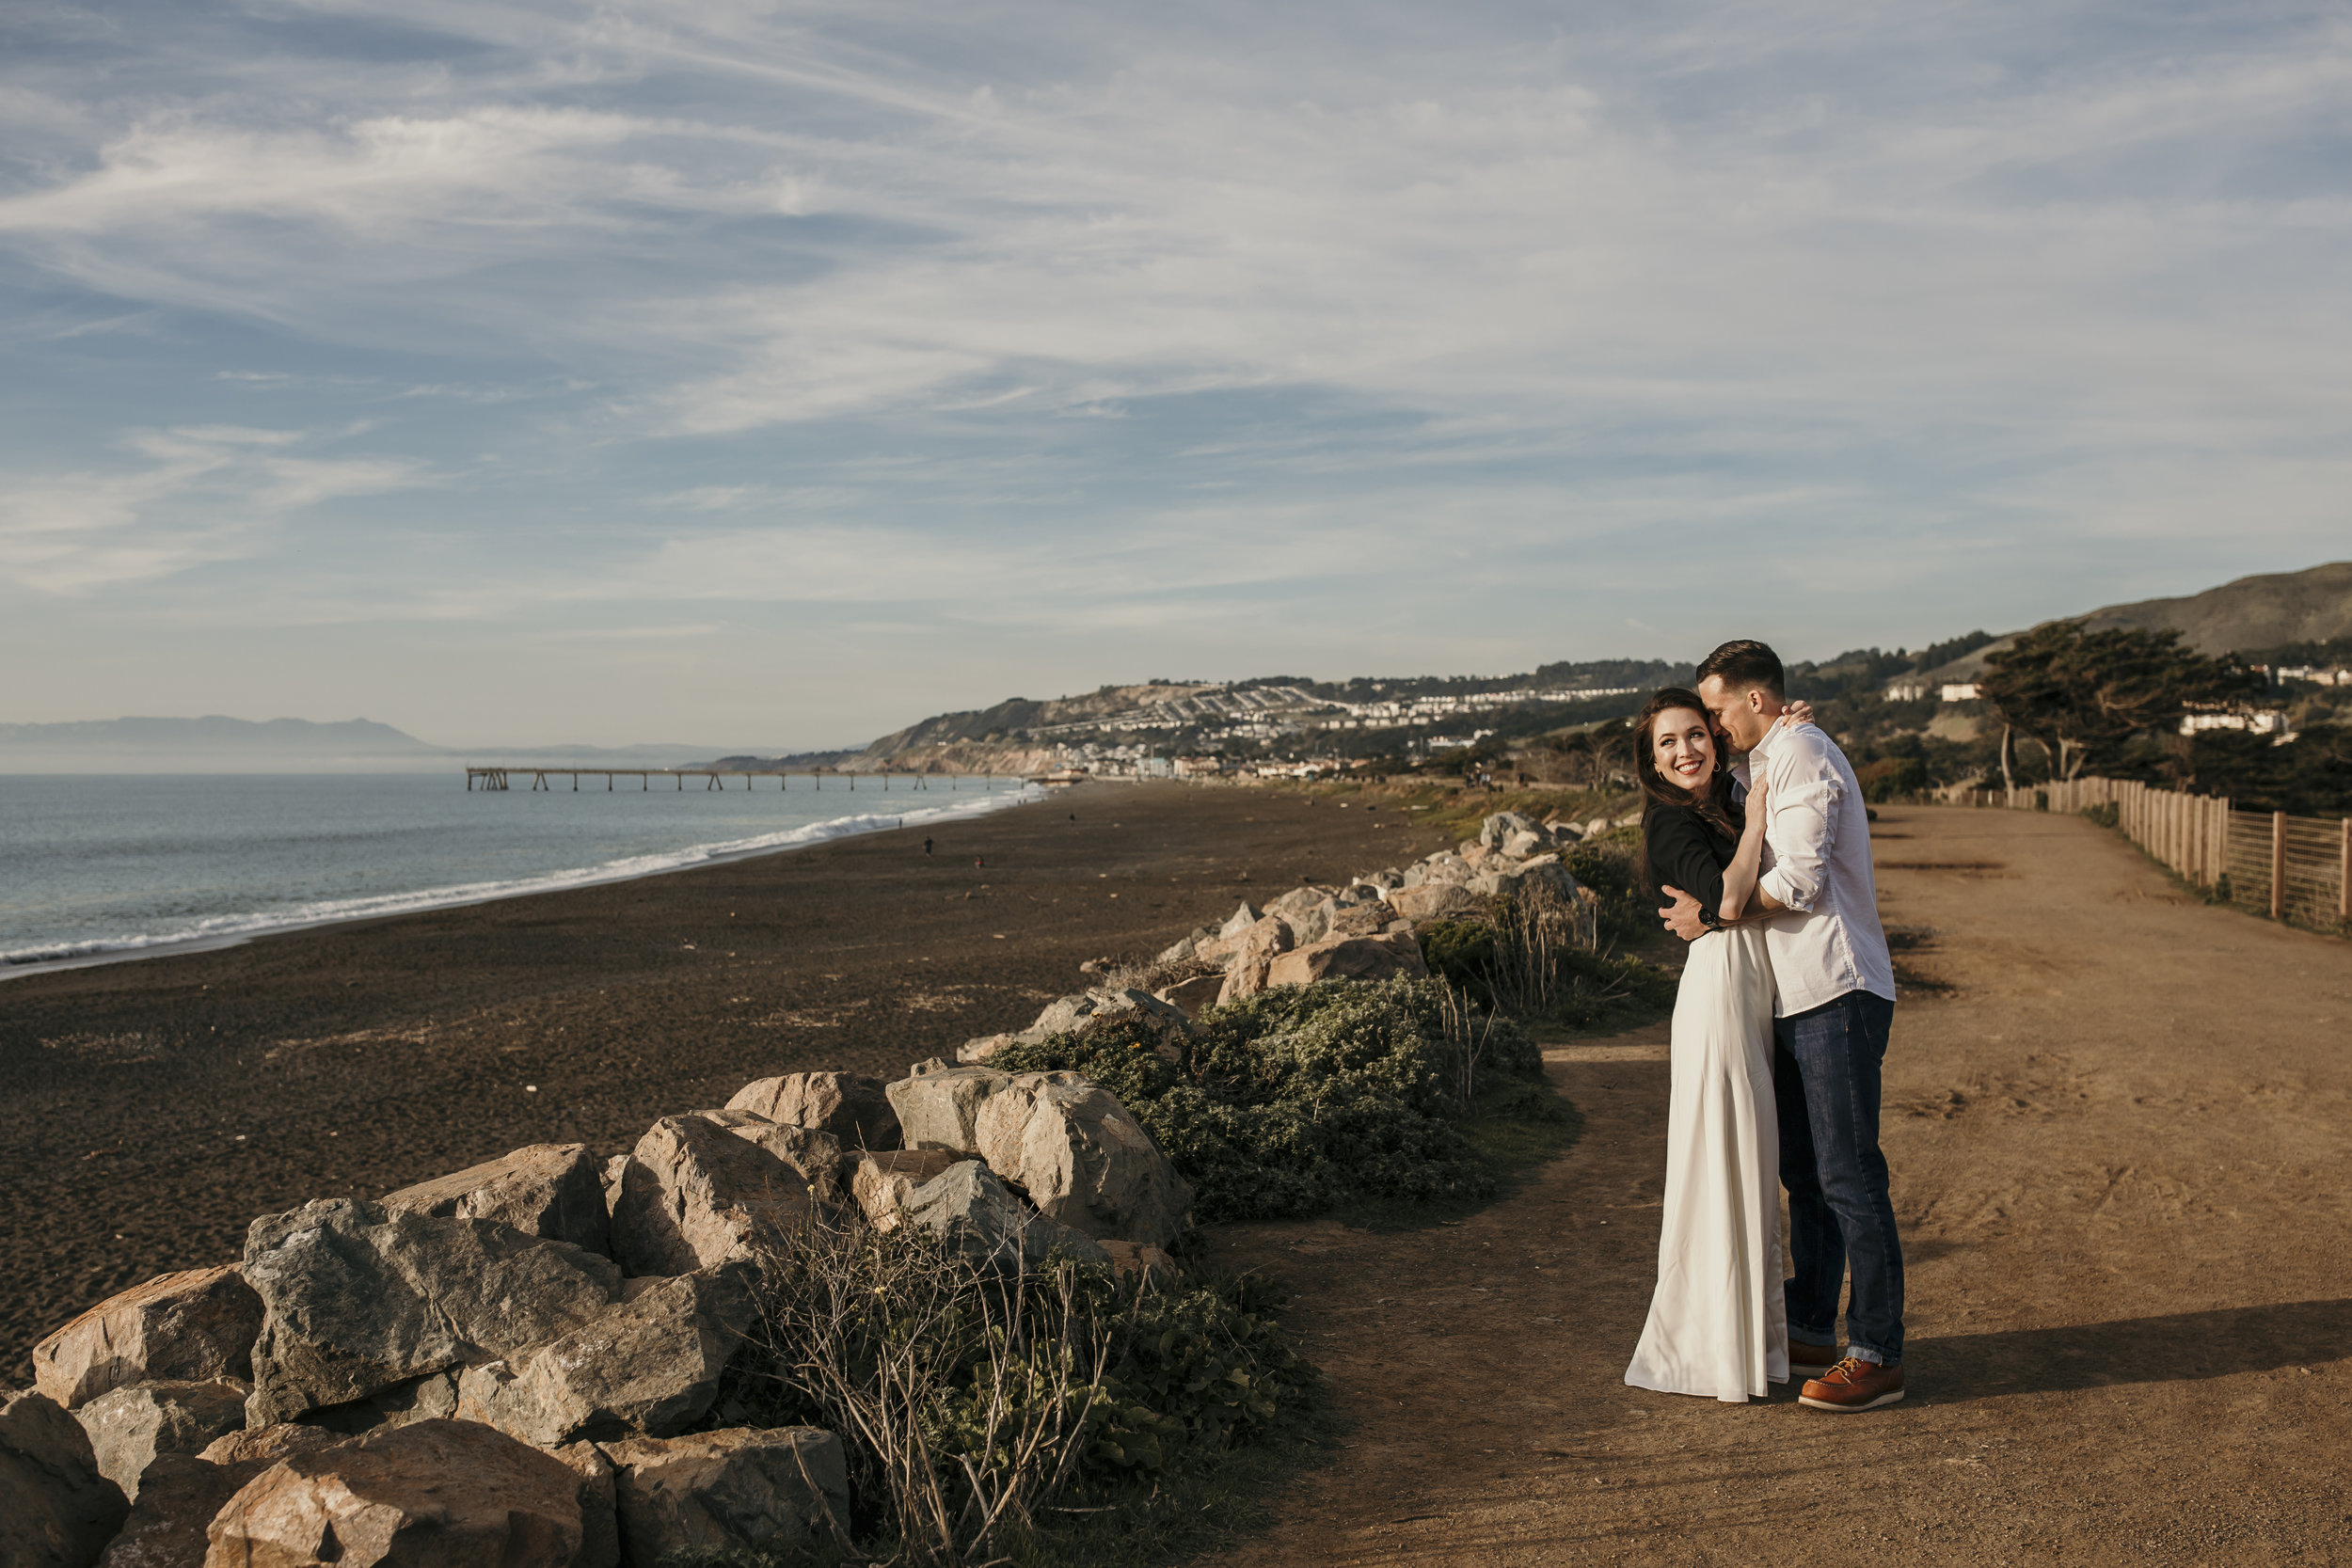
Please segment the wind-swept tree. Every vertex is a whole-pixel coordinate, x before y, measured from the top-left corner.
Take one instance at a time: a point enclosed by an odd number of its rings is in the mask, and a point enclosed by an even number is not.
[[[2022,735],[2039,743],[2051,756],[2054,777],[2074,780],[2093,759],[2112,752],[2137,735],[2172,726],[2192,707],[2210,707],[2252,695],[2254,677],[2222,661],[2206,657],[2180,645],[2179,633],[2116,627],[2088,632],[2072,623],[2053,623],[2023,635],[2009,648],[1990,657],[1979,692],[2005,725],[2002,752],[2005,776],[2010,768],[2011,735]]]

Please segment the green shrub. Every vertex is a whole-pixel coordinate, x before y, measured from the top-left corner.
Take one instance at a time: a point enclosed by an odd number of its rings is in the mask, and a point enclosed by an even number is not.
[[[1595,894],[1598,901],[1596,911],[1597,931],[1604,942],[1639,942],[1654,937],[1660,928],[1656,913],[1660,901],[1645,884],[1642,864],[1644,848],[1640,826],[1630,825],[1583,839],[1565,851],[1562,861],[1577,880]]]
[[[1319,1213],[1359,1196],[1418,1203],[1456,1202],[1492,1196],[1498,1181],[1492,1166],[1455,1124],[1477,1110],[1454,1099],[1441,987],[1435,982],[1401,979],[1276,988],[1203,1014],[1189,1061],[1180,1066],[1155,1054],[1145,1036],[1118,1028],[1005,1048],[989,1064],[1007,1071],[1073,1070],[1111,1089],[1148,1130],[1195,1191],[1195,1214],[1203,1221],[1286,1218]],[[1541,1081],[1541,1053],[1512,1021],[1498,1018],[1485,1033],[1482,1071],[1490,1083]]]
[[[2115,802],[2106,802],[2087,807],[2080,813],[2100,827],[2111,830],[2117,828],[2120,822],[2120,808]]]

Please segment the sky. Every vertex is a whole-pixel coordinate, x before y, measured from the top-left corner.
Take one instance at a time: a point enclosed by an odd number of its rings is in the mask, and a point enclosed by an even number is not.
[[[933,712],[1152,678],[1506,673],[1565,657],[1695,657],[1727,636],[1766,636],[1792,658],[1927,641],[2352,556],[2352,17],[2339,6],[1652,0],[1643,5],[758,4],[744,0],[66,5],[17,0],[0,23],[0,722],[192,714],[379,720],[442,745],[684,742],[767,752],[856,743]]]

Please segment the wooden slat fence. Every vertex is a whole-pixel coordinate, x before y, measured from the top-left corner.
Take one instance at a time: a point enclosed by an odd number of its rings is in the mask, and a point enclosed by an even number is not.
[[[2153,858],[2198,886],[2224,890],[2231,903],[2280,919],[2327,928],[2352,922],[2352,818],[2295,817],[2289,814],[2233,810],[2229,799],[2160,789],[2135,782],[2088,777],[2009,791],[1975,791],[1965,797],[1973,805],[2074,813],[2112,804],[2121,830]]]

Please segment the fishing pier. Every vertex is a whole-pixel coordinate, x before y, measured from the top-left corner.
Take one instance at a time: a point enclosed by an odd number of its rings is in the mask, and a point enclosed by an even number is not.
[[[578,792],[581,777],[603,777],[611,792],[619,777],[638,777],[643,790],[649,790],[651,778],[674,779],[681,792],[688,778],[704,778],[706,791],[727,789],[726,779],[739,778],[748,792],[758,779],[776,778],[781,791],[788,788],[788,779],[798,777],[810,780],[812,791],[821,791],[823,780],[828,777],[851,793],[857,790],[861,774],[810,771],[798,774],[755,770],[703,768],[633,768],[595,766],[540,766],[501,767],[469,765],[465,769],[467,791],[509,791],[514,778],[529,778],[529,791],[552,791],[552,777],[568,777],[572,792]],[[885,771],[863,775],[867,788],[889,792],[895,776],[902,792],[931,790],[935,779],[946,779],[950,790],[960,790],[962,775],[909,773],[894,774]],[[976,787],[992,793],[998,779],[982,775],[974,779]]]

